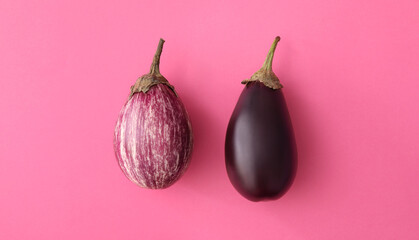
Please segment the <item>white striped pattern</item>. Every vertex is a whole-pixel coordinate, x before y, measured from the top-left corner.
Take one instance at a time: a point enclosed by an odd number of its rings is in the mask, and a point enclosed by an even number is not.
[[[135,93],[121,109],[115,129],[114,142],[114,148],[116,157],[123,172],[131,181],[142,187],[156,189],[166,188],[171,185],[180,178],[188,166],[193,144],[193,135],[188,115],[180,99],[165,85],[159,84],[154,86],[146,93]]]

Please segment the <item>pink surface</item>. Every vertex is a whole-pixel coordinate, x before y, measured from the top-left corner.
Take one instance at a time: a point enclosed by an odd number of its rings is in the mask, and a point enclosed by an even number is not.
[[[0,7],[0,239],[417,239],[419,232],[419,93],[419,31],[419,1],[334,1],[330,0],[258,1],[153,1],[20,1],[2,0]],[[293,186],[282,199],[272,202],[255,203],[247,201],[236,192],[229,181],[225,170],[223,145],[228,120],[243,87],[240,81],[251,76],[261,65],[275,35],[282,36],[274,62],[274,69],[282,82],[295,129],[299,153],[299,169]],[[135,79],[148,71],[159,37],[166,39],[160,70],[176,88],[191,116],[195,135],[195,146],[191,166],[181,180],[165,191],[142,190],[125,178],[115,160],[112,144],[114,126],[119,112]]]

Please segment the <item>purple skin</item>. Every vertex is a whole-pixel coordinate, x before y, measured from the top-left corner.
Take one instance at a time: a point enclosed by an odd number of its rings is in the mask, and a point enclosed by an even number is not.
[[[120,111],[117,123],[115,128],[114,143],[115,154],[120,167],[128,179],[141,187],[153,189],[161,189],[169,187],[180,178],[188,167],[193,145],[193,137],[192,130],[189,118],[185,108],[181,101],[169,87],[164,84],[158,84],[151,87],[147,93],[139,92],[135,93],[126,103]]]
[[[295,177],[297,165],[297,152],[293,129],[284,96],[281,89],[274,90],[267,87],[262,83],[258,82],[247,83],[240,97],[229,122],[226,136],[225,149],[225,156],[227,172],[230,180],[233,185],[240,194],[251,201],[255,201],[274,200],[280,198],[290,187]]]
[[[282,90],[282,86],[272,69],[272,63],[275,49],[280,39],[277,35],[262,67],[249,79],[242,81],[246,85],[239,99],[228,124],[225,145],[225,158],[227,173],[232,184],[241,195],[251,201],[275,200],[284,195],[290,187],[295,177],[297,166],[297,149],[292,125],[285,99]]]

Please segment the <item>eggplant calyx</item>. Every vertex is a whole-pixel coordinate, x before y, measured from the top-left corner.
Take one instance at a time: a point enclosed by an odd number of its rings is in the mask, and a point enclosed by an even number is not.
[[[240,83],[245,84],[256,81],[262,82],[264,85],[275,90],[283,87],[280,83],[279,79],[278,78],[275,74],[272,69],[272,63],[275,50],[280,38],[281,37],[277,36],[272,44],[264,63],[262,67],[256,72],[252,75],[250,79],[244,80]]]
[[[136,83],[132,86],[131,86],[129,99],[130,98],[131,98],[134,93],[140,92],[147,93],[150,89],[153,86],[159,84],[163,84],[168,86],[175,94],[177,97],[177,93],[176,93],[174,88],[167,80],[164,76],[160,75],[158,75],[146,74],[137,79]]]
[[[160,72],[159,68],[160,60],[161,52],[162,54],[163,45],[165,41],[161,38],[158,45],[158,47],[154,56],[152,64],[150,68],[150,72],[149,73],[144,75],[137,79],[136,83],[130,88],[130,93],[129,98],[131,98],[134,93],[139,92],[147,93],[152,86],[159,84],[164,84],[168,86],[175,94],[177,97],[177,94],[174,88],[168,81]]]

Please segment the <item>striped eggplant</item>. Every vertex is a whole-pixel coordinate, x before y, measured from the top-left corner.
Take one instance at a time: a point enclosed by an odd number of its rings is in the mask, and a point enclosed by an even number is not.
[[[276,37],[262,68],[258,71],[248,80],[241,81],[246,85],[239,99],[228,124],[225,146],[225,156],[227,172],[230,180],[233,185],[240,194],[251,201],[272,200],[277,199],[285,193],[293,182],[297,165],[297,154],[292,125],[279,80],[272,70],[272,63],[274,52],[280,37]]]
[[[126,177],[134,183],[142,187],[152,189],[161,189],[169,187],[181,177],[189,165],[193,144],[193,136],[190,121],[186,109],[172,86],[160,73],[159,64],[164,41],[161,38],[150,69],[150,73],[140,77],[131,88],[131,92],[127,101],[120,111],[114,133],[114,149],[118,163]]]

